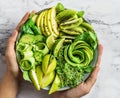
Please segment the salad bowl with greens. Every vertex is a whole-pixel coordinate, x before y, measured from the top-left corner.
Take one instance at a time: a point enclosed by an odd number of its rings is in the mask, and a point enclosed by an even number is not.
[[[75,87],[88,78],[88,77],[94,68],[95,67],[98,56],[98,42],[97,37],[92,26],[84,19],[84,11],[78,11],[71,9],[65,8],[62,3],[58,3],[57,5],[47,9],[45,9],[39,12],[35,13],[31,13],[30,17],[29,18],[20,28],[18,38],[16,42],[16,53],[19,66],[23,74],[24,81],[25,80],[31,82],[39,92],[40,88],[45,89],[49,90],[49,94],[50,94],[57,91],[69,89]]]

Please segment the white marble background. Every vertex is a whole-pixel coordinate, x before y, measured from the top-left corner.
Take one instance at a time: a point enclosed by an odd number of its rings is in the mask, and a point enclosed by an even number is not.
[[[104,50],[102,58],[101,67],[101,69],[96,83],[89,94],[83,97],[84,98],[119,98],[120,96],[120,43],[120,0],[1,0],[0,3],[0,79],[1,79],[5,71],[5,69],[7,65],[5,61],[5,57],[4,57],[7,40],[8,38],[11,34],[13,30],[26,12],[34,10],[38,11],[42,9],[47,7],[51,7],[53,5],[57,4],[57,2],[62,2],[66,7],[73,8],[79,10],[85,10],[86,14],[85,13],[85,18],[91,22],[93,26],[94,27],[99,39],[99,42],[104,46]],[[42,90],[41,92],[37,92],[34,88],[33,86],[26,82],[23,82],[20,88],[17,98],[50,98],[46,91]]]

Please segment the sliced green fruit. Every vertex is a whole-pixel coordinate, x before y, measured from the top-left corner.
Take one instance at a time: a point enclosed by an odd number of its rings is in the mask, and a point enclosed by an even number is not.
[[[53,49],[52,48],[55,42],[54,36],[52,34],[48,36],[46,40],[46,43],[49,49]]]
[[[51,94],[59,90],[60,86],[60,79],[58,75],[56,74],[55,78],[50,89],[49,94]]]
[[[36,74],[35,69],[31,69],[29,72],[29,76],[33,84],[38,91],[40,90],[40,87],[38,79]]]
[[[76,15],[76,11],[69,9],[67,9],[59,13],[56,17],[58,24],[69,19],[74,17]]]
[[[40,21],[40,29],[43,35],[47,36],[46,32],[45,31],[45,23],[44,25],[45,17],[45,13],[47,12],[43,11],[41,12]]]
[[[70,29],[65,29],[61,31],[63,31],[63,32],[69,35],[79,35],[81,32]]]
[[[60,49],[63,45],[63,43],[65,39],[63,38],[59,39],[55,42],[53,49],[53,54],[56,58]]]
[[[43,57],[42,66],[42,70],[45,75],[46,72],[49,64],[50,54],[48,54]]]
[[[51,18],[51,8],[50,10],[49,8],[48,12],[47,16],[48,14],[47,19],[47,23],[50,34],[54,34],[52,35],[56,36],[54,33],[53,28],[52,30]]]
[[[69,29],[79,26],[83,21],[83,19],[82,18],[78,18],[73,20],[67,21],[66,21],[60,24],[60,28],[63,29]]]
[[[35,36],[30,34],[26,34],[22,35],[22,36],[19,41],[21,43],[28,43],[29,44],[34,42],[35,38]]]
[[[43,77],[43,73],[41,67],[39,66],[37,66],[35,70],[36,72],[37,78],[40,85],[42,84],[40,84],[41,82]]]
[[[32,19],[35,24],[38,17],[37,13],[36,15],[35,13],[32,18]]]
[[[41,13],[40,13],[37,18],[36,20],[36,24],[39,29],[41,29],[40,26],[40,24],[41,18],[43,14]]]
[[[88,23],[86,22],[84,22],[80,25],[91,31],[93,31],[93,27]]]
[[[55,7],[53,7],[49,10],[51,10],[50,19],[52,29],[54,33],[54,35],[57,35],[55,37],[59,35],[59,33],[57,29],[58,27],[56,20],[56,12]]]
[[[44,22],[44,26],[46,35],[49,36],[51,34],[48,28],[48,23],[47,25],[48,21],[48,10],[45,11]]]
[[[72,30],[76,31],[77,32],[83,33],[83,29],[79,26],[77,27],[72,28]]]
[[[44,88],[51,84],[54,79],[55,75],[55,72],[54,71],[50,73],[51,74],[45,75],[42,79],[42,80],[40,84],[41,84],[41,88]]]
[[[55,70],[57,63],[56,58],[55,57],[51,58],[53,57],[49,58],[51,59],[46,72],[45,71],[45,75],[47,75],[51,73],[51,72]]]

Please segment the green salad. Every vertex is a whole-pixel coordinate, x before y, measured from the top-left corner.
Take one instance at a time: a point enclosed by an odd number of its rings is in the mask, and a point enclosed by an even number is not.
[[[97,48],[98,44],[97,37],[92,26],[83,18],[84,14],[84,11],[78,11],[64,7],[64,5],[60,3],[57,4],[57,5],[47,9],[45,9],[37,13],[31,13],[30,17],[29,18],[21,27],[19,33],[18,39],[16,45],[16,53],[19,66],[23,74],[24,81],[25,80],[30,81],[34,85],[37,90],[48,88],[49,88],[49,94],[50,94],[59,90],[66,87],[71,88],[75,87],[81,83],[85,78],[85,74],[90,73],[91,73],[94,67],[90,64],[94,59],[95,52]]]

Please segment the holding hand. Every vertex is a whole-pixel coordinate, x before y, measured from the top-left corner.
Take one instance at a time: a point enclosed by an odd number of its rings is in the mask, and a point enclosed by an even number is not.
[[[0,98],[16,98],[17,93],[18,89],[18,83],[19,85],[18,80],[20,71],[19,70],[16,57],[15,48],[14,50],[16,40],[18,33],[19,29],[21,26],[21,25],[25,23],[25,22],[28,18],[30,14],[28,13],[26,13],[26,14],[16,28],[13,33],[11,37],[9,38],[7,47],[6,51],[6,55],[4,56],[6,56],[6,60],[8,65],[6,72],[3,78],[0,83]]]

